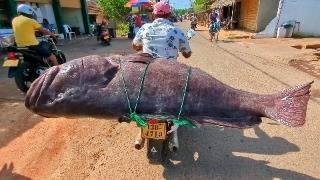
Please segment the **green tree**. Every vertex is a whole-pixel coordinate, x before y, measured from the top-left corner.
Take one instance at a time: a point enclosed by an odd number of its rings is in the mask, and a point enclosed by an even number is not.
[[[176,15],[180,16],[186,14],[188,11],[188,9],[175,9],[174,11]]]
[[[193,5],[192,4],[194,12],[200,12],[204,10],[205,10],[205,4],[210,2],[213,0],[194,0]]]
[[[126,16],[131,10],[130,8],[127,8],[123,6],[129,1],[127,0],[97,0],[98,4],[101,8],[103,10],[104,14],[118,21],[122,22],[124,21]]]

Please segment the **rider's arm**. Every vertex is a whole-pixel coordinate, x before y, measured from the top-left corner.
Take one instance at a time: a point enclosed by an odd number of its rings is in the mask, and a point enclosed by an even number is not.
[[[191,51],[189,52],[182,52],[182,55],[186,58],[187,58],[191,57],[192,53]]]
[[[185,58],[189,58],[192,54],[192,52],[188,41],[184,34],[185,33],[180,32],[181,37],[180,35],[179,40],[179,50]]]
[[[133,44],[132,42],[133,49],[137,51],[141,51],[143,48],[143,37],[144,29],[146,28],[142,27],[141,27],[137,33],[134,39],[133,40]]]
[[[36,30],[45,35],[55,36],[53,35],[55,34],[51,32],[45,28],[41,27]]]
[[[45,35],[55,36],[54,35],[54,34],[47,29],[43,27],[41,27],[43,26],[36,21],[37,20],[31,19],[30,18],[30,22],[35,30]]]
[[[142,51],[143,47],[142,45],[138,45],[132,44],[134,50],[137,51]]]

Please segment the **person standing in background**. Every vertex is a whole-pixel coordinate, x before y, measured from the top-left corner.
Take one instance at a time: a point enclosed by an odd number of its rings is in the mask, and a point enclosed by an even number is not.
[[[108,19],[108,27],[109,33],[112,38],[116,38],[116,23],[113,19],[109,18]]]
[[[142,25],[142,18],[140,14],[138,14],[135,16],[134,27],[134,36],[135,36],[141,27]]]
[[[133,39],[134,37],[133,33],[134,35],[134,28],[133,17],[131,13],[127,16],[126,21],[128,22],[129,26],[129,31],[128,38]]]

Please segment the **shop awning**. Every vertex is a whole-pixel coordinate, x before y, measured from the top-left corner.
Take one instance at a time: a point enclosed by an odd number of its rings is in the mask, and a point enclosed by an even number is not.
[[[103,14],[102,10],[99,8],[98,4],[94,1],[87,1],[88,13],[90,15],[94,15]]]
[[[216,0],[212,3],[211,8],[220,8],[224,6],[230,6],[234,3],[238,1],[239,0]]]
[[[154,3],[148,0],[129,0],[131,1],[127,1],[129,2],[125,4],[125,7],[142,7],[140,6],[147,7],[152,7],[153,4]]]

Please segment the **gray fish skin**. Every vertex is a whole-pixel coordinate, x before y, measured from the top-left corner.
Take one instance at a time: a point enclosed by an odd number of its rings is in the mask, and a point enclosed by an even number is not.
[[[102,57],[95,55],[74,60],[59,66],[52,67],[35,81],[27,93],[25,103],[27,108],[36,113],[46,117],[73,117],[90,116],[103,118],[123,115],[129,112],[128,105],[124,91],[119,63],[120,58],[132,106],[136,100],[141,79],[145,66],[144,62],[151,61],[151,58],[143,54],[134,54],[127,56],[118,56]],[[302,126],[305,122],[307,104],[310,97],[310,90],[312,82],[282,91],[275,94],[263,95],[247,92],[233,88],[221,82],[198,68],[192,68],[186,99],[183,112],[183,117],[187,117],[197,124],[202,125],[217,125],[238,128],[245,128],[261,123],[261,117],[267,117],[289,126],[296,127]],[[136,113],[169,115],[174,116],[178,113],[181,102],[182,90],[185,84],[188,66],[175,61],[155,60],[150,63],[145,80],[144,88]]]

